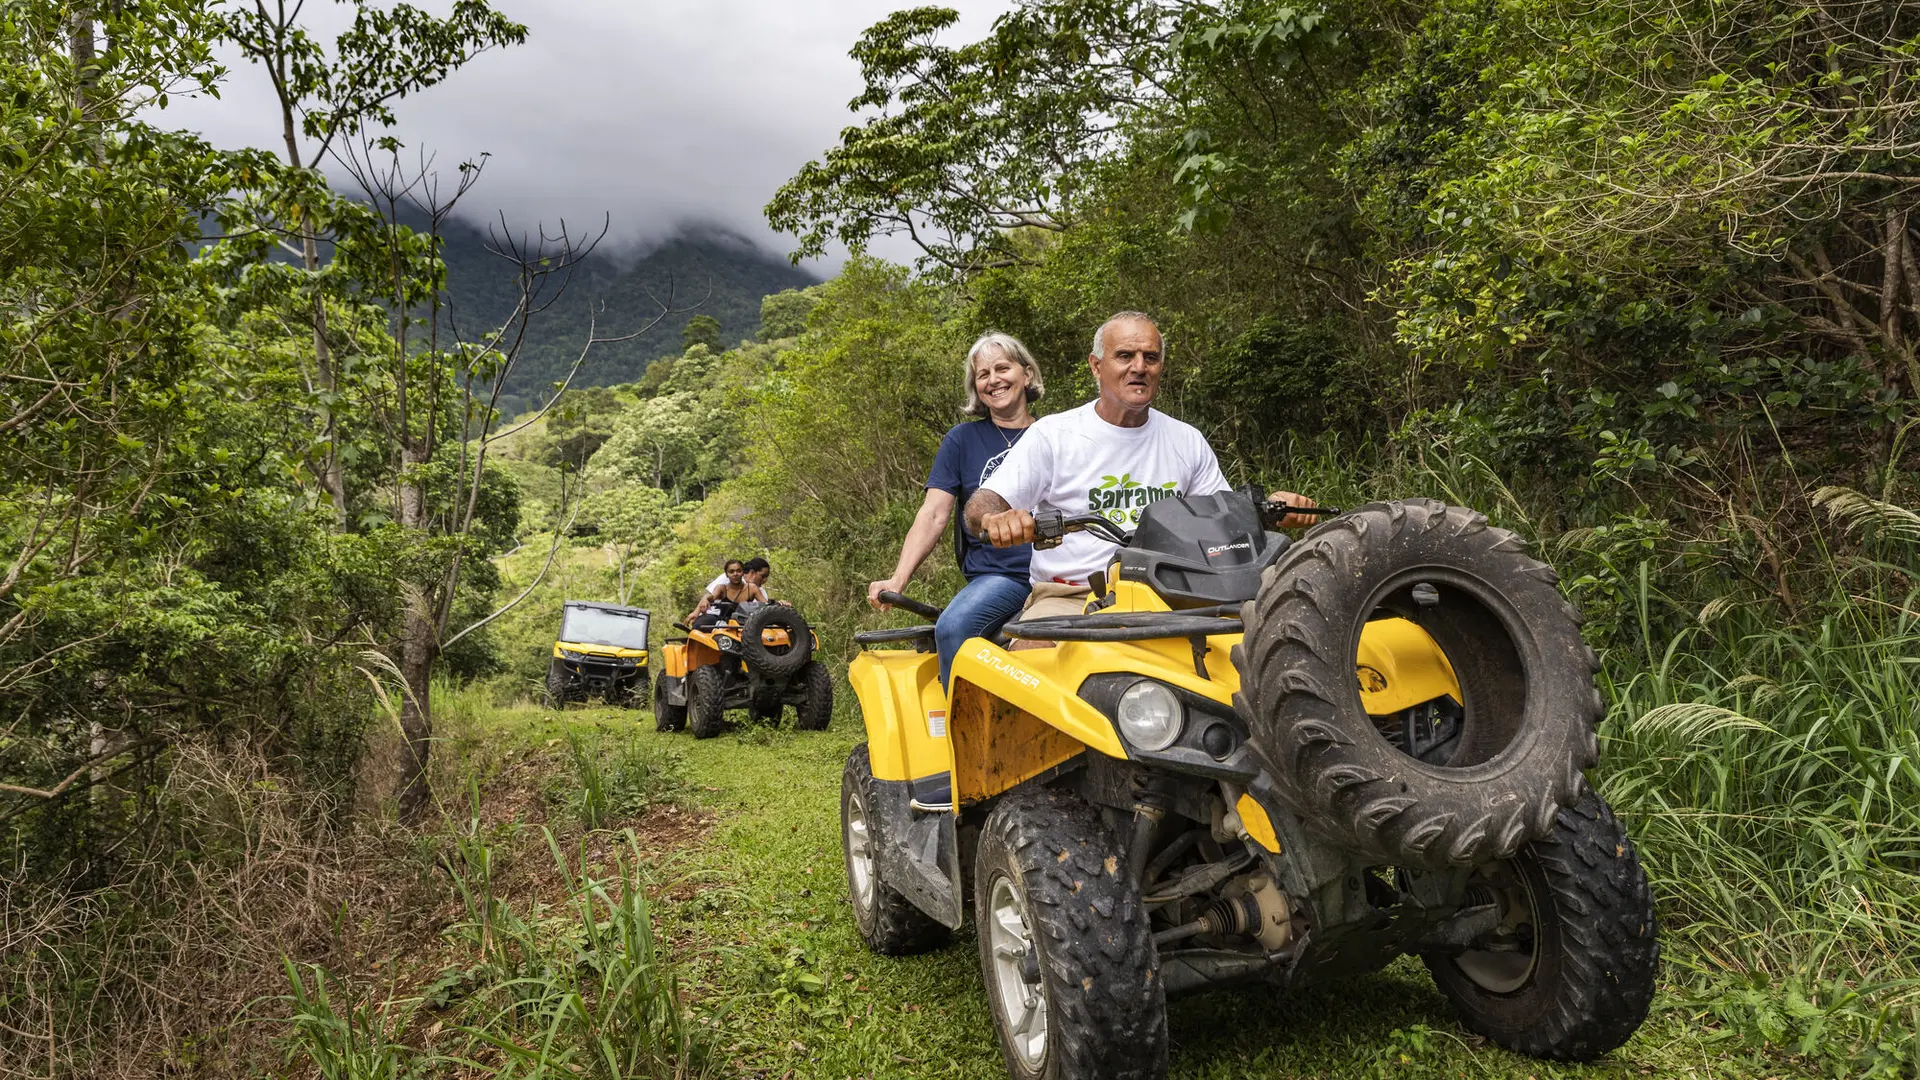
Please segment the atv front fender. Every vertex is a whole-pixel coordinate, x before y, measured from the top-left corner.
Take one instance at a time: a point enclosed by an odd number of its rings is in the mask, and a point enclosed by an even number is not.
[[[1036,664],[1023,663],[1021,657],[981,638],[967,640],[952,664],[952,680],[958,701],[962,682],[971,685],[990,699],[997,699],[1041,721],[1084,746],[1113,758],[1126,759],[1128,754],[1111,721],[1094,706],[1078,696],[1077,687],[1063,686]]]

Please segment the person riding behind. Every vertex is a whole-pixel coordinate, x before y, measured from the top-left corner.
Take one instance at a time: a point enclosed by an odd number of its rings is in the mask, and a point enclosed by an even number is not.
[[[989,331],[972,344],[965,361],[963,413],[976,419],[954,425],[943,438],[926,482],[923,503],[907,535],[892,576],[869,584],[868,601],[877,610],[891,607],[879,598],[883,591],[900,593],[937,543],[958,505],[963,506],[1008,457],[1035,421],[1028,404],[1041,398],[1045,390],[1039,369],[1027,348],[1013,336]],[[994,548],[960,527],[955,529],[955,559],[968,582],[949,602],[934,625],[942,686],[948,681],[953,658],[966,638],[991,635],[1022,607],[1029,593],[1031,547]]]
[[[726,601],[736,604],[754,600],[764,601],[766,596],[759,583],[747,580],[747,564],[737,559],[728,559],[724,565],[722,576],[713,583],[686,619],[691,626],[717,601]],[[764,560],[756,560],[764,566]]]
[[[1098,513],[1125,530],[1137,525],[1144,507],[1167,496],[1211,494],[1230,489],[1213,450],[1198,430],[1151,407],[1165,370],[1164,340],[1150,316],[1132,311],[1112,315],[1095,333],[1088,362],[1100,394],[1086,405],[1039,420],[964,506],[967,529],[999,549],[1028,545],[1034,538],[1034,510],[1056,510],[1068,515]],[[1110,567],[1118,547],[1088,532],[1074,532],[1056,548],[1033,551],[1029,568],[1033,590],[1023,610],[1026,618],[1081,614],[1090,595],[1089,577]],[[1274,491],[1268,498],[1307,509],[1317,504],[1294,492]],[[1311,523],[1311,517],[1293,513],[1280,523],[1287,528]]]
[[[746,561],[745,566],[744,580],[760,589],[765,602],[787,606],[791,606],[787,601],[773,598],[767,587],[771,572],[770,562],[763,557],[757,556]]]

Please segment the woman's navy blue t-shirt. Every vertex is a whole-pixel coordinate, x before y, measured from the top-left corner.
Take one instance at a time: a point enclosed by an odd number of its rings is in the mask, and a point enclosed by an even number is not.
[[[959,423],[944,436],[925,486],[954,494],[958,500],[953,519],[956,541],[956,558],[968,580],[988,573],[1027,579],[1032,548],[1030,544],[998,549],[977,541],[967,534],[962,518],[966,502],[996,469],[1027,429],[1003,429],[988,420]]]

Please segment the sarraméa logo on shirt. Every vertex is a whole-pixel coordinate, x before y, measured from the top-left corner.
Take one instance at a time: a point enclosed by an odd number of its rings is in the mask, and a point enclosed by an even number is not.
[[[1173,481],[1143,483],[1132,478],[1130,473],[1123,473],[1118,476],[1106,475],[1102,477],[1102,483],[1088,491],[1088,511],[1100,514],[1116,525],[1137,525],[1143,510],[1153,503],[1179,494]]]

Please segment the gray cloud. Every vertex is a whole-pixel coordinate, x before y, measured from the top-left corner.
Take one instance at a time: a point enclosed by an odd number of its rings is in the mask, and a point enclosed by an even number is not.
[[[860,89],[859,71],[848,51],[862,30],[911,0],[628,2],[621,0],[498,0],[496,7],[530,27],[526,45],[481,56],[441,85],[399,104],[397,135],[410,146],[434,151],[448,178],[460,160],[490,153],[483,181],[463,205],[479,218],[503,209],[517,226],[539,220],[597,224],[604,212],[612,216],[610,239],[624,247],[650,247],[689,225],[719,225],[783,255],[791,245],[767,228],[760,210],[781,182],[837,141],[839,130],[856,120],[845,105]],[[221,100],[178,100],[155,120],[201,132],[219,145],[278,146],[273,98],[261,71],[232,56]],[[980,37],[1013,0],[944,0],[964,14],[955,38]],[[350,21],[351,7],[309,0],[310,25],[326,36]],[[890,258],[909,260],[915,252],[903,242],[876,250]]]

